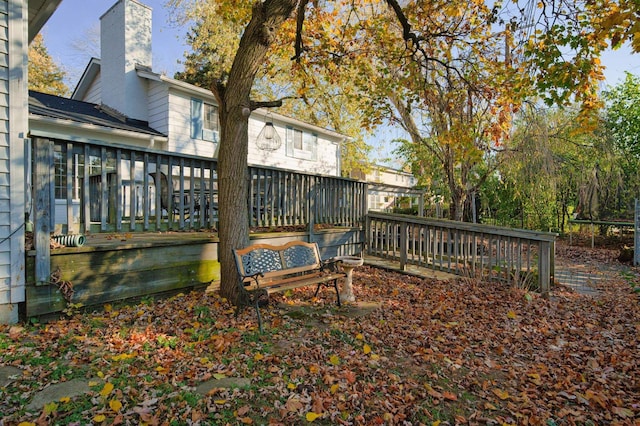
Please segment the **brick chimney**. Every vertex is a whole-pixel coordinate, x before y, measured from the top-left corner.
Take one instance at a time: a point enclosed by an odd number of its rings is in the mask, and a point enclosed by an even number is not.
[[[136,65],[152,68],[152,9],[136,0],[119,0],[100,18],[101,26],[100,40],[101,40],[100,81],[102,103],[131,118],[148,121],[148,105],[147,82],[136,75]]]

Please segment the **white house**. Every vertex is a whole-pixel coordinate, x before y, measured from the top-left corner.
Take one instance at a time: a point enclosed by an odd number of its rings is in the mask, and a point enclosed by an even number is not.
[[[25,301],[25,216],[28,193],[27,175],[25,170],[26,142],[28,127],[27,60],[28,44],[39,31],[60,3],[60,0],[0,0],[0,90],[1,94],[0,99],[0,323],[14,322],[18,320],[18,303]]]
[[[104,105],[129,118],[147,122],[150,127],[167,136],[165,141],[154,140],[155,148],[175,153],[188,154],[215,158],[219,141],[217,103],[211,91],[153,72],[152,61],[152,9],[137,0],[118,0],[101,18],[101,58],[91,60],[72,95],[72,99]],[[340,176],[340,145],[345,139],[344,135],[266,110],[255,110],[249,118],[249,164],[280,168],[317,174]],[[260,146],[257,138],[267,122],[271,123],[280,138],[281,145]]]
[[[422,211],[423,195],[424,191],[415,189],[414,188],[418,180],[410,173],[383,165],[375,165],[367,174],[363,173],[359,171],[352,173],[352,177],[364,180],[369,183],[368,200],[368,209],[376,211],[389,211],[396,207],[401,207],[406,208],[414,206],[418,206],[419,211]],[[401,200],[406,201],[406,205],[400,205]]]

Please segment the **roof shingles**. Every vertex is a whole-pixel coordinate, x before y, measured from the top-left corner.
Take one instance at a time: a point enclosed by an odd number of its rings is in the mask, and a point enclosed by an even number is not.
[[[33,91],[29,91],[29,113],[37,115],[57,119],[69,120],[81,123],[135,132],[157,136],[166,136],[148,126],[148,122],[129,118],[122,115],[106,107],[90,103]]]

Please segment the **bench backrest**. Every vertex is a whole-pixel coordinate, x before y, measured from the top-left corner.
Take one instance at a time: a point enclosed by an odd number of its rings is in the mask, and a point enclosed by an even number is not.
[[[272,276],[281,276],[284,274],[303,272],[318,269],[321,264],[319,249],[317,243],[308,243],[300,241],[293,241],[281,246],[277,246],[266,244],[255,244],[242,249],[234,250],[234,255],[239,274],[243,277],[249,276],[258,273],[262,273],[266,279]]]

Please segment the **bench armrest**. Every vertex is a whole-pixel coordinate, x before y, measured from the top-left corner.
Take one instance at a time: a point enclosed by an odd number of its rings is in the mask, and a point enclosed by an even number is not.
[[[242,276],[241,277],[240,282],[243,287],[249,285],[244,281],[248,278],[252,279],[257,287],[259,288],[259,278],[264,277],[264,275],[261,271],[250,275]]]
[[[341,272],[341,267],[340,269],[341,261],[335,258],[332,258],[321,261],[320,270],[323,272]]]

